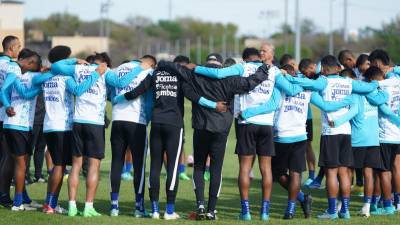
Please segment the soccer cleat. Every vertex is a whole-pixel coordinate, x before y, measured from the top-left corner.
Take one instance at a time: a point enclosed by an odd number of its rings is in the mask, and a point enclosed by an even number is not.
[[[96,217],[101,216],[101,214],[97,212],[94,208],[85,208],[83,212],[83,217]]]
[[[304,217],[306,218],[310,218],[312,210],[312,204],[313,200],[311,195],[309,194],[305,194],[304,196],[304,200],[305,201],[301,202],[301,207],[303,211]]]
[[[350,213],[349,211],[344,212],[346,213],[339,212],[338,215],[340,219],[350,219],[351,218]]]
[[[134,216],[137,218],[149,218],[150,216],[150,214],[145,210],[141,211],[137,209],[134,211]]]
[[[130,172],[125,172],[121,175],[121,179],[126,181],[130,181],[133,180],[133,177]]]
[[[208,212],[206,215],[206,220],[217,220],[218,219],[216,213],[214,212]]]
[[[48,181],[42,176],[38,177],[35,177],[33,180],[34,183],[45,183]]]
[[[32,208],[39,209],[43,207],[44,206],[40,204],[35,201],[31,201],[30,203],[24,203],[24,207],[28,207]]]
[[[387,216],[394,215],[396,210],[395,210],[394,206],[389,206],[391,207],[385,207],[382,209],[382,213],[381,215]]]
[[[321,189],[322,187],[321,183],[315,180],[309,185],[308,184],[308,188],[311,189]]]
[[[187,175],[187,174],[183,172],[184,173],[179,173],[179,179],[181,180],[188,181],[192,179]]]
[[[204,174],[204,179],[205,181],[209,181],[210,179],[210,172],[209,171],[205,171]]]
[[[77,207],[72,207],[70,206],[68,210],[68,216],[70,217],[74,217],[78,215],[78,211]]]
[[[370,217],[370,208],[369,208],[365,206],[358,212],[359,215],[363,217],[368,218]]]
[[[303,186],[309,186],[314,180],[310,178],[308,178],[303,184]]]
[[[205,220],[206,218],[206,213],[204,207],[200,207],[197,209],[196,216],[196,220]]]
[[[37,209],[42,207],[43,206],[37,207],[37,206],[37,205],[26,204],[22,204],[24,208],[25,211],[36,211]],[[36,206],[36,207],[32,207],[35,206]]]
[[[251,217],[250,213],[242,214],[241,212],[239,215],[239,220],[246,221],[251,221]]]
[[[110,215],[111,217],[115,217],[119,216],[119,209],[111,209],[110,211]]]
[[[43,213],[50,214],[54,214],[55,213],[54,209],[49,206],[51,205],[46,204],[44,205],[43,206],[43,210],[42,208]]]
[[[25,209],[23,205],[22,204],[19,206],[13,206],[15,205],[12,206],[11,211],[17,211],[15,212],[20,211],[24,211]]]
[[[60,214],[64,215],[68,214],[68,211],[64,208],[59,205],[57,205],[55,209],[54,207],[54,211],[58,214]]]
[[[265,213],[263,213],[260,215],[260,219],[263,221],[268,221],[269,219],[269,214]]]
[[[336,219],[338,218],[338,214],[337,213],[331,214],[327,212],[324,212],[324,213],[317,216],[317,219],[321,219],[330,220]]]
[[[164,220],[175,220],[180,219],[180,216],[176,213],[175,212],[171,214],[165,213],[164,214]]]
[[[154,219],[160,219],[160,213],[158,212],[154,212],[152,213],[151,214],[151,218]]]
[[[285,214],[283,218],[285,220],[290,220],[294,218],[294,214],[292,213],[285,213]]]

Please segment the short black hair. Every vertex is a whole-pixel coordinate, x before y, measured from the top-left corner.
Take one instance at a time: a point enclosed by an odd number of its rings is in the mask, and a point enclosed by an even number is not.
[[[368,58],[371,62],[375,60],[379,60],[385,65],[389,65],[391,60],[388,54],[385,50],[379,49],[377,49],[372,52],[371,53]]]
[[[242,55],[242,59],[245,60],[249,58],[251,57],[249,56],[258,56],[259,58],[260,54],[260,53],[258,49],[254,48],[245,48],[243,51]]]
[[[359,55],[359,56],[356,61],[356,67],[358,67],[365,63],[367,60],[368,62],[368,57],[370,57],[366,54],[363,54]]]
[[[345,57],[350,55],[350,56],[354,57],[354,56],[351,50],[347,49],[343,49],[345,50],[341,50],[338,55],[338,59],[341,64],[344,64]]]
[[[293,56],[292,56],[289,54],[285,54],[280,58],[279,63],[282,67],[283,66],[289,63],[290,60],[294,59]]]
[[[6,51],[11,45],[13,41],[18,40],[18,37],[11,35],[9,35],[5,37],[2,42],[3,51]]]
[[[42,60],[40,55],[38,53],[27,48],[25,48],[21,50],[18,56],[18,60],[21,60],[31,58],[35,59],[35,61],[37,64],[37,66],[38,70],[32,72],[37,72],[39,71],[42,64]]]
[[[343,69],[340,73],[341,76],[345,77],[349,77],[353,79],[356,79],[357,77],[355,73],[352,69],[346,68],[347,69]]]
[[[236,63],[235,59],[231,58],[226,58],[228,59],[225,59],[223,66],[226,67],[232,66],[232,65],[236,64]]]
[[[85,62],[86,61],[91,64],[94,64],[95,60],[95,55],[89,55],[85,58]]]
[[[321,60],[321,66],[324,67],[340,67],[340,64],[335,56],[331,55],[326,55],[328,56],[324,56]]]
[[[367,80],[374,80],[372,79],[378,76],[380,76],[384,77],[384,75],[383,71],[379,68],[375,66],[370,66],[372,67],[369,67],[363,75]]]
[[[155,66],[156,64],[157,66],[157,61],[156,57],[155,57],[152,55],[145,55],[142,57],[141,58],[145,59],[149,59],[153,61]]]
[[[286,71],[291,75],[295,75],[296,73],[296,72],[293,66],[288,64],[286,64],[280,67],[280,69],[282,69]]]
[[[49,51],[48,55],[48,59],[50,63],[54,63],[61,60],[69,58],[71,54],[71,49],[67,46],[61,45],[59,45],[54,47]]]
[[[175,57],[173,61],[175,63],[184,63],[189,64],[190,62],[190,61],[189,57],[183,55],[179,55]]]
[[[93,62],[97,60],[101,61],[102,62],[107,64],[107,67],[111,68],[112,67],[112,63],[111,59],[107,53],[105,52],[99,53],[95,52],[95,53],[92,57]],[[88,57],[90,57],[89,55]]]
[[[301,60],[299,64],[299,69],[301,72],[305,70],[311,65],[313,64],[313,61],[312,60],[308,58],[305,58]]]

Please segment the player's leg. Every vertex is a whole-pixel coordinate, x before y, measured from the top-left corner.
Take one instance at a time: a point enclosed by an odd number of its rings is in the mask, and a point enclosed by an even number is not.
[[[0,136],[0,143],[1,147],[2,157],[0,161],[0,204],[5,207],[11,207],[13,202],[11,199],[10,194],[10,188],[13,176],[14,176],[14,160],[10,151],[9,145],[8,144],[4,136]],[[0,123],[0,126],[2,126],[2,123]]]
[[[251,181],[249,174],[251,170],[252,166],[253,158],[256,156],[252,155],[238,155],[239,161],[239,168],[238,185],[240,194],[241,202],[241,210],[240,219],[245,220],[251,220],[250,213],[249,192]]]
[[[34,173],[34,180],[35,182],[39,182],[41,183],[46,182],[46,179],[43,177],[42,170],[44,159],[46,144],[46,143],[43,132],[43,125],[34,125],[33,132],[32,148],[34,148],[34,156],[33,154],[35,172]]]

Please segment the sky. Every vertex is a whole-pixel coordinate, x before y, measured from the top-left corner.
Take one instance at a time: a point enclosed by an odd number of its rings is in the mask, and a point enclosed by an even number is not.
[[[239,34],[254,35],[265,37],[279,30],[285,19],[284,12],[284,0],[172,0],[172,18],[186,17],[190,16],[205,21],[213,22],[232,23],[239,25]],[[384,23],[390,22],[394,18],[400,14],[400,0],[348,0],[348,30],[351,32],[367,26],[378,28]],[[94,20],[100,18],[100,4],[106,0],[25,0],[25,15],[27,19],[36,18],[45,18],[49,15],[56,12],[66,12],[78,15],[82,20]],[[132,16],[145,16],[155,21],[169,18],[168,5],[169,0],[112,0],[112,5],[109,12],[110,18],[119,22],[124,22],[127,17]],[[329,31],[329,0],[300,0],[300,18],[308,18],[314,21],[320,31]],[[343,14],[344,10],[344,0],[333,0],[333,28],[337,29],[342,27],[344,23]],[[295,0],[288,0],[289,5],[288,16],[288,21],[289,25],[294,26],[295,20]]]

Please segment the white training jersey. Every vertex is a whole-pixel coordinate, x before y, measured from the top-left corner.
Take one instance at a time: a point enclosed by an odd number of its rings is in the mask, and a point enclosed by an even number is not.
[[[352,93],[352,80],[348,78],[339,77],[338,75],[333,77],[327,77],[327,85],[325,89],[321,92],[324,101],[340,101],[344,99],[344,98]],[[331,135],[346,134],[351,135],[351,127],[350,122],[347,122],[342,125],[338,127],[332,128],[329,126],[329,122],[344,115],[349,111],[349,107],[345,107],[334,112],[328,112],[321,111],[321,118],[322,122],[321,135]]]
[[[117,104],[113,106],[112,111],[112,121],[127,121],[147,125],[148,121],[147,120],[145,107],[147,103],[144,95],[142,95],[137,98],[133,100]],[[148,69],[143,71],[129,83],[130,84],[123,88],[114,88],[116,96],[124,94],[134,89],[151,73],[152,69]],[[123,64],[118,67],[114,71],[117,75],[120,78],[132,71],[136,67],[141,65],[136,63],[130,62]]]
[[[43,130],[45,132],[55,132],[72,131],[73,114],[74,115],[73,109],[74,103],[73,95],[67,91],[66,86],[66,80],[71,78],[68,76],[57,75],[42,84],[43,91],[45,107],[46,111],[44,119]]]
[[[276,112],[274,122],[274,136],[279,138],[283,138],[298,137],[307,134],[306,129],[306,125],[308,110],[312,92],[310,91],[304,91],[294,96],[288,96],[282,92],[282,98],[281,102],[280,107]]]
[[[6,116],[4,119],[4,128],[26,131],[32,130],[35,115],[36,101],[36,96],[33,98],[28,100],[19,95],[15,88],[13,86],[11,93],[11,107],[13,107],[15,112],[15,116],[10,117]],[[42,74],[38,72],[28,72],[16,76],[18,80],[19,79],[24,86],[29,89],[32,85],[32,81],[33,77]]]
[[[379,83],[379,87],[387,92],[389,96],[387,104],[392,111],[398,116],[400,104],[400,78],[393,77],[380,82]],[[387,118],[379,114],[379,139],[381,143],[396,143],[396,144],[400,143],[400,128],[398,127]]]
[[[0,88],[2,87],[6,78],[7,72],[7,71],[9,67],[10,58],[5,56],[1,56],[3,57],[0,57]],[[4,120],[5,114],[5,110],[2,104],[0,106],[0,120],[1,122]]]
[[[253,107],[255,107],[266,102],[271,98],[275,83],[275,76],[280,72],[278,68],[273,65],[269,70],[268,79],[264,81],[248,93],[246,94],[239,95],[239,99],[240,111]],[[249,118],[245,120],[239,120],[239,124],[249,124],[268,125],[273,126],[274,114],[276,112],[269,112],[271,113],[262,114]],[[245,73],[244,71],[243,77],[247,77],[255,73],[258,68],[259,67],[255,68],[256,65],[246,64],[245,69]]]
[[[80,96],[76,96],[75,109],[73,120],[75,122],[82,123],[86,123],[100,125],[104,125],[104,121],[106,102],[106,94],[107,96],[106,87],[105,76],[100,76],[96,82],[84,93]],[[83,65],[76,65],[75,68],[75,74],[74,74],[76,82],[79,84],[83,81],[95,71],[97,67],[96,65],[89,65],[91,66]]]

